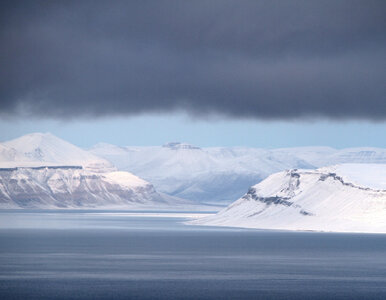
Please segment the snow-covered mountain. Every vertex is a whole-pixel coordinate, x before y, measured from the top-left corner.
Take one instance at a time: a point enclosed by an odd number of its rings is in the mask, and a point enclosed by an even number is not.
[[[118,170],[108,161],[75,146],[50,134],[34,133],[0,144],[0,208],[82,208],[87,207],[132,208],[163,208],[191,205],[190,202],[163,194],[156,191],[152,184],[128,172]]]
[[[90,208],[100,207],[109,208],[153,208],[168,204],[172,201],[171,197],[157,193],[151,184],[127,172],[115,172],[97,173],[74,167],[37,167],[33,168],[21,168],[4,170],[0,170],[0,208],[81,208],[85,207]]]
[[[108,161],[71,144],[49,133],[32,133],[7,142],[2,143],[1,147],[8,149],[8,152],[13,152],[17,153],[13,159],[4,155],[0,155],[0,167],[31,167],[44,165],[51,166],[61,166],[65,165],[70,166],[82,166],[83,168],[95,171],[111,171],[115,170],[112,164]]]
[[[346,232],[363,232],[386,233],[386,164],[343,164],[330,167],[326,167],[315,170],[293,170],[276,173],[249,189],[248,193],[232,204],[215,215],[191,222],[198,225],[228,226],[269,229],[329,231]]]
[[[109,160],[121,170],[129,170],[154,184],[157,190],[176,196],[203,202],[230,201],[235,198],[241,196],[247,187],[275,172],[290,168],[312,168],[315,167],[291,154],[279,152],[275,153],[268,150],[248,148],[200,148],[192,145],[180,143],[169,143],[162,146],[148,147],[122,147],[106,144],[96,144],[89,152]]]
[[[300,159],[302,159],[308,163],[317,167],[327,166],[331,165],[347,163],[367,163],[386,164],[386,149],[379,148],[365,147],[338,149],[327,147],[300,147],[298,148],[291,148],[275,149],[270,151],[277,153],[286,153],[294,155]]]
[[[177,200],[162,194],[204,202],[230,201],[241,196],[248,187],[274,173],[292,168],[313,169],[321,166],[343,162],[359,162],[386,163],[386,150],[374,148],[357,148],[338,150],[327,147],[311,147],[280,149],[263,149],[236,147],[230,148],[219,147],[213,148],[200,148],[189,144],[179,143],[168,143],[163,146],[149,147],[122,147],[106,144],[98,144],[88,151],[79,148],[48,133],[34,133],[0,144],[0,195],[4,207],[6,201],[11,206],[31,206],[36,199],[36,205],[48,205],[49,199],[60,206],[60,199],[74,199],[63,205],[73,206],[76,201],[70,194],[83,196],[83,201],[89,205],[102,205],[102,199],[106,199],[104,205],[119,205],[131,202],[165,202]],[[146,188],[138,188],[129,178],[135,178],[129,171],[138,175],[146,181],[141,181]],[[18,204],[12,203],[9,199],[18,199]],[[149,193],[146,191],[155,190],[162,192]],[[108,178],[114,178],[115,183],[110,182]],[[136,192],[145,194],[134,196]],[[25,205],[21,203],[31,201],[31,203]],[[116,166],[120,170],[125,172],[117,172]],[[122,184],[125,180],[129,185]],[[155,188],[148,181],[154,183]],[[373,178],[369,181],[374,182]]]

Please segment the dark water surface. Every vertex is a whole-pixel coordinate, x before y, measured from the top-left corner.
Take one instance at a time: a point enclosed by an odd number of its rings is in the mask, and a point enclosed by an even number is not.
[[[189,226],[182,223],[187,217],[165,213],[155,216],[127,213],[95,212],[0,211],[0,299],[386,299],[386,235],[266,231]]]

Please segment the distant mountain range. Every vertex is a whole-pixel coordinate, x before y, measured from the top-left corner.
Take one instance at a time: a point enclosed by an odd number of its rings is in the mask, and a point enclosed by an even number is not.
[[[262,149],[239,147],[228,148],[222,147],[204,148],[177,142],[151,147],[122,147],[106,144],[98,144],[88,150],[81,149],[48,133],[33,133],[0,144],[0,207],[14,208],[25,207],[49,208],[60,207],[72,208],[83,207],[97,207],[150,208],[165,207],[186,208],[192,205],[212,203],[225,205],[241,197],[249,187],[258,183],[270,175],[281,171],[293,169],[307,169],[312,170],[324,166],[346,163],[386,164],[386,150],[374,148],[356,148],[339,150],[327,147],[310,147],[279,149]],[[371,177],[369,184],[373,183],[375,179]]]
[[[352,148],[339,150],[327,147],[307,147],[280,149],[263,149],[240,147],[227,148],[223,147],[207,148],[200,148],[196,146],[176,142],[154,147],[121,147],[104,143],[98,144],[91,148],[89,152],[106,159],[115,165],[119,170],[127,170],[153,183],[157,190],[176,196],[202,202],[228,203],[242,196],[249,186],[256,184],[271,174],[281,171],[295,168],[306,169],[314,169],[319,167],[345,163],[386,163],[386,149],[372,148]]]

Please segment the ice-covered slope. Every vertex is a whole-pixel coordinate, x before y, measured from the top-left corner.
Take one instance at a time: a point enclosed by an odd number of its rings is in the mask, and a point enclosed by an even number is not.
[[[32,133],[7,142],[2,143],[2,146],[11,149],[21,157],[18,158],[0,161],[0,167],[40,166],[51,166],[55,165],[80,166],[95,171],[113,171],[114,169],[113,165],[108,161],[71,144],[49,133]]]
[[[21,153],[15,149],[7,146],[0,143],[0,167],[11,167],[17,165],[24,165],[33,164],[33,160],[30,158]]]
[[[192,145],[180,143],[169,143],[163,146],[147,147],[121,147],[105,144],[99,144],[93,147],[90,152],[105,158],[122,170],[129,170],[154,184],[158,190],[173,195],[202,202],[229,201],[233,198],[241,196],[247,187],[274,172],[290,168],[301,168],[313,167],[295,156],[285,153],[272,154],[269,150],[245,148],[200,148]]]
[[[194,221],[193,224],[203,225],[226,226],[271,229],[329,231],[344,232],[363,232],[386,233],[386,164],[344,164],[315,170],[295,170],[280,172],[272,175],[260,183],[250,188],[247,194],[216,215]]]

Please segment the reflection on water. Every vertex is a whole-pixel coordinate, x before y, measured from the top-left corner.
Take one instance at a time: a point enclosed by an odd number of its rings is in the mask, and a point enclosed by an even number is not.
[[[200,298],[225,299],[386,299],[386,235],[307,233],[265,231],[188,226],[182,223],[195,212],[185,212],[180,215],[171,212],[154,214],[129,212],[63,211],[48,212],[44,211],[1,211],[0,216],[0,299],[140,299],[196,299]]]

